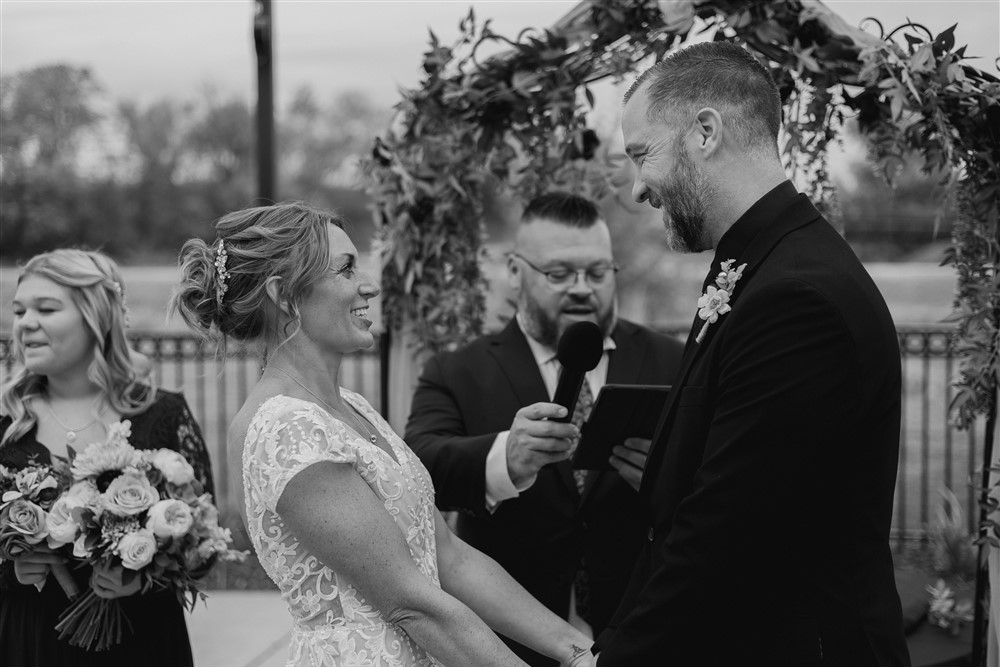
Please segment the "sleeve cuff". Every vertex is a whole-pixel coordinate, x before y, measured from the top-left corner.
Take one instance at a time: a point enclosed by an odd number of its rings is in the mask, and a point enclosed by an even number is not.
[[[520,488],[516,487],[510,478],[507,466],[506,448],[509,430],[498,433],[486,458],[485,485],[486,489],[485,498],[487,511],[493,512],[498,505],[505,500],[517,497],[519,493],[530,487],[535,482],[535,476],[524,482]]]

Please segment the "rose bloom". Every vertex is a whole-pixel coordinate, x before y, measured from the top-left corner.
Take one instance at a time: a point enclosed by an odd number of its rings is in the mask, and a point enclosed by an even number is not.
[[[105,510],[117,516],[133,516],[146,510],[159,501],[159,496],[144,474],[136,472],[125,472],[111,482],[102,496],[102,505]]]
[[[155,538],[150,530],[140,530],[125,535],[120,539],[114,551],[121,558],[124,567],[133,570],[139,570],[149,564],[157,551]]]
[[[154,466],[161,471],[164,476],[169,483],[177,485],[182,485],[190,483],[194,478],[194,473],[193,468],[181,454],[175,451],[167,449],[158,449],[152,456],[151,461]]]
[[[45,511],[33,502],[20,498],[8,504],[0,515],[0,525],[5,529],[9,528],[25,536],[29,543],[36,544],[47,536],[47,524]]]
[[[47,536],[48,531],[45,511],[41,507],[20,497],[7,505],[0,513],[0,558],[11,559],[32,551],[33,546],[42,541]]]
[[[168,537],[176,538],[187,534],[191,528],[193,521],[193,516],[190,507],[182,501],[174,499],[166,499],[158,502],[149,510],[146,528],[152,531],[155,536],[163,538]]]
[[[6,527],[0,529],[0,560],[14,559],[33,551],[34,545],[28,542],[24,535],[17,531]]]
[[[54,548],[75,541],[79,530],[79,526],[72,517],[72,509],[81,506],[76,499],[65,495],[58,498],[51,508],[47,516],[48,540],[49,546]]]

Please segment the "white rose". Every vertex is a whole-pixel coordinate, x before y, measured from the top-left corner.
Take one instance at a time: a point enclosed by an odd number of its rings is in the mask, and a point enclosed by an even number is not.
[[[149,564],[157,551],[155,539],[152,532],[148,530],[140,530],[125,535],[120,539],[114,551],[121,559],[125,568],[137,571]]]
[[[174,499],[166,499],[158,502],[150,508],[146,526],[156,537],[180,537],[188,533],[193,523],[193,517],[190,507],[182,501]]]
[[[134,516],[149,508],[159,501],[159,496],[145,475],[137,472],[125,472],[117,477],[109,484],[102,497],[102,505],[105,510],[119,516]]]
[[[188,461],[179,453],[168,449],[158,449],[152,457],[152,462],[155,467],[159,469],[169,483],[177,485],[183,485],[192,482],[194,478],[194,470]]]
[[[47,524],[49,533],[48,540],[49,546],[55,548],[75,541],[78,533],[79,528],[72,516],[72,510],[80,506],[75,499],[64,495],[58,498],[53,504],[47,516]]]

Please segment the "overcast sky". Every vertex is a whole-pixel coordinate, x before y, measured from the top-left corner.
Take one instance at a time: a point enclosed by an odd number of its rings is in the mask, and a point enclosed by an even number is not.
[[[0,73],[6,75],[32,67],[60,62],[89,67],[112,100],[129,99],[144,103],[163,98],[195,98],[206,84],[251,100],[256,94],[256,69],[251,28],[255,6],[251,0],[0,0]],[[432,29],[446,45],[457,37],[459,20],[473,7],[478,19],[492,18],[494,30],[512,37],[525,27],[549,27],[577,3],[551,0],[394,0],[273,0],[276,57],[275,86],[279,104],[303,84],[309,84],[323,101],[345,90],[364,90],[375,102],[389,106],[399,100],[398,88],[418,86],[421,55],[428,47],[428,29]],[[824,3],[853,25],[872,15],[890,29],[911,18],[936,33],[957,22],[957,43],[969,45],[968,54],[982,57],[975,66],[995,73],[1000,44],[1000,2],[996,0],[830,0]]]

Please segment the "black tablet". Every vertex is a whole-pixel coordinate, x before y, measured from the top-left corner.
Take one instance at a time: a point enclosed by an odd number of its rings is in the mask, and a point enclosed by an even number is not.
[[[651,438],[658,423],[670,389],[670,385],[640,385],[606,384],[600,391],[588,419],[582,426],[580,442],[572,458],[573,468],[589,470],[612,469],[608,462],[613,447],[622,443],[629,437]]]

